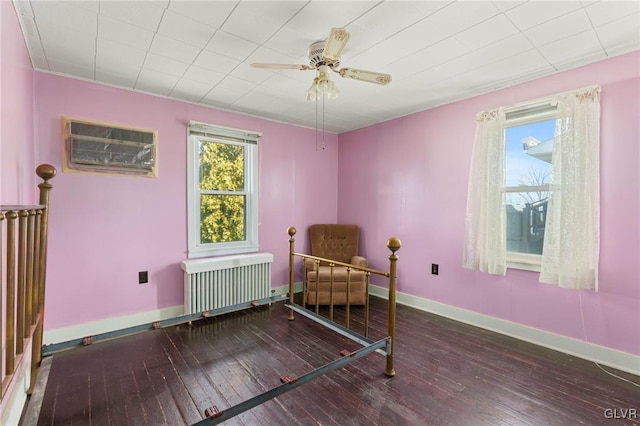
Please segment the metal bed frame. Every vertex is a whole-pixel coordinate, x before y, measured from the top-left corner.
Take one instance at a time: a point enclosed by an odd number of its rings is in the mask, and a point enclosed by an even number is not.
[[[344,351],[340,353],[341,357],[298,377],[293,377],[286,375],[280,378],[281,384],[269,390],[222,411],[215,406],[208,408],[204,413],[206,418],[192,425],[196,426],[213,425],[218,424],[298,387],[322,375],[342,367],[375,351],[386,355],[386,367],[383,373],[388,377],[393,377],[395,373],[393,362],[394,358],[394,350],[396,303],[396,288],[397,252],[401,246],[400,240],[394,236],[387,241],[387,246],[391,253],[389,257],[389,271],[382,271],[339,262],[329,259],[322,258],[295,252],[294,247],[296,229],[290,226],[287,231],[289,236],[289,283],[288,302],[284,303],[288,310],[288,320],[293,321],[295,312],[320,324],[358,343],[364,347],[352,352]],[[332,272],[334,266],[342,266],[347,268],[347,295],[350,288],[350,271],[356,270],[365,272],[366,280],[365,326],[364,336],[349,329],[349,302],[345,306],[345,327],[332,321],[333,315],[333,303],[330,304],[330,320],[318,314],[318,304],[316,296],[315,312],[309,310],[304,306],[296,304],[294,300],[294,261],[296,256],[305,259],[313,260],[318,265],[322,262],[326,262],[330,267]],[[389,283],[387,336],[379,340],[375,341],[368,337],[369,299],[368,286],[371,274],[388,277]],[[333,294],[333,272],[331,274],[331,294]],[[306,290],[306,270],[305,275],[303,294]]]

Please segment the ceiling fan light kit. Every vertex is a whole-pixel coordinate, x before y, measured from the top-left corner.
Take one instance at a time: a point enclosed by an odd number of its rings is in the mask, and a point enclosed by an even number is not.
[[[311,44],[308,49],[309,65],[295,64],[251,63],[254,68],[276,69],[316,70],[317,74],[306,94],[307,100],[314,101],[320,98],[334,99],[338,97],[340,91],[330,77],[330,71],[334,71],[342,77],[383,85],[391,83],[391,75],[382,73],[351,68],[338,69],[342,52],[350,36],[349,32],[342,28],[332,28],[327,41],[317,41]]]
[[[340,93],[340,91],[332,80],[331,82],[329,75],[330,69],[326,64],[319,67],[317,77],[313,81],[310,87],[307,91],[307,100],[314,101],[325,95],[327,99],[334,99],[338,97]]]

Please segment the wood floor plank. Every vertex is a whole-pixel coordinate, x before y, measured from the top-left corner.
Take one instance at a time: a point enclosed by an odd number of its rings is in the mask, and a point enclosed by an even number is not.
[[[385,357],[374,353],[318,378],[301,387],[248,411],[225,423],[231,425],[408,425],[597,425],[602,424],[631,425],[640,423],[639,419],[605,420],[604,409],[636,409],[640,414],[640,388],[612,377],[590,362],[471,326],[399,305],[395,346],[395,378],[384,377]],[[299,315],[292,321],[286,321],[287,308],[279,302],[270,307],[257,308],[75,349],[54,355],[38,421],[38,425],[188,425],[201,419],[205,409],[212,405],[224,409],[277,386],[282,375],[299,376],[339,357],[340,349],[356,350],[359,345]],[[370,338],[385,337],[387,301],[372,298]],[[350,324],[354,329],[363,328],[363,309],[355,306]],[[336,308],[335,317],[340,323],[344,318],[344,308]],[[640,382],[637,376],[619,373],[625,377]],[[323,307],[320,314],[328,316],[328,309]]]

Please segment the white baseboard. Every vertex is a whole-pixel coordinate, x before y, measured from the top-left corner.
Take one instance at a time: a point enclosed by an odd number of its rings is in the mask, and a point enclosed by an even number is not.
[[[55,344],[113,331],[163,320],[174,318],[184,314],[184,305],[176,306],[129,315],[116,317],[65,327],[49,330],[44,330],[43,335],[43,345]]]
[[[455,320],[522,340],[621,370],[636,375],[640,375],[640,356],[624,352],[610,348],[542,330],[494,317],[489,316],[457,307],[404,293],[396,292],[396,302],[405,305]],[[388,298],[388,290],[382,287],[370,285],[370,294],[379,297]]]
[[[184,305],[178,305],[176,306],[129,315],[116,317],[70,326],[43,331],[43,345],[55,344],[83,338],[87,336],[93,336],[98,334],[110,332],[153,322],[175,318],[184,314]],[[271,288],[275,291],[274,296],[287,294],[288,290],[288,285],[285,285]],[[302,291],[302,283],[295,283],[295,292]]]
[[[272,287],[272,291],[276,291],[274,295],[279,296],[287,294],[289,290],[289,288],[288,284],[279,286],[275,287]],[[302,292],[303,288],[303,283],[301,282],[298,282],[294,283],[294,293],[297,293]]]

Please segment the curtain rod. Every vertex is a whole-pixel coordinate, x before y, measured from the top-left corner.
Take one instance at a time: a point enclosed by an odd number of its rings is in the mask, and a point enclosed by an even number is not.
[[[501,107],[505,113],[525,107],[531,107],[537,105],[549,104],[555,101],[559,97],[583,91],[586,91],[594,89],[600,89],[600,87],[597,83],[593,85],[587,86],[580,88],[562,92],[547,96],[517,103]]]

